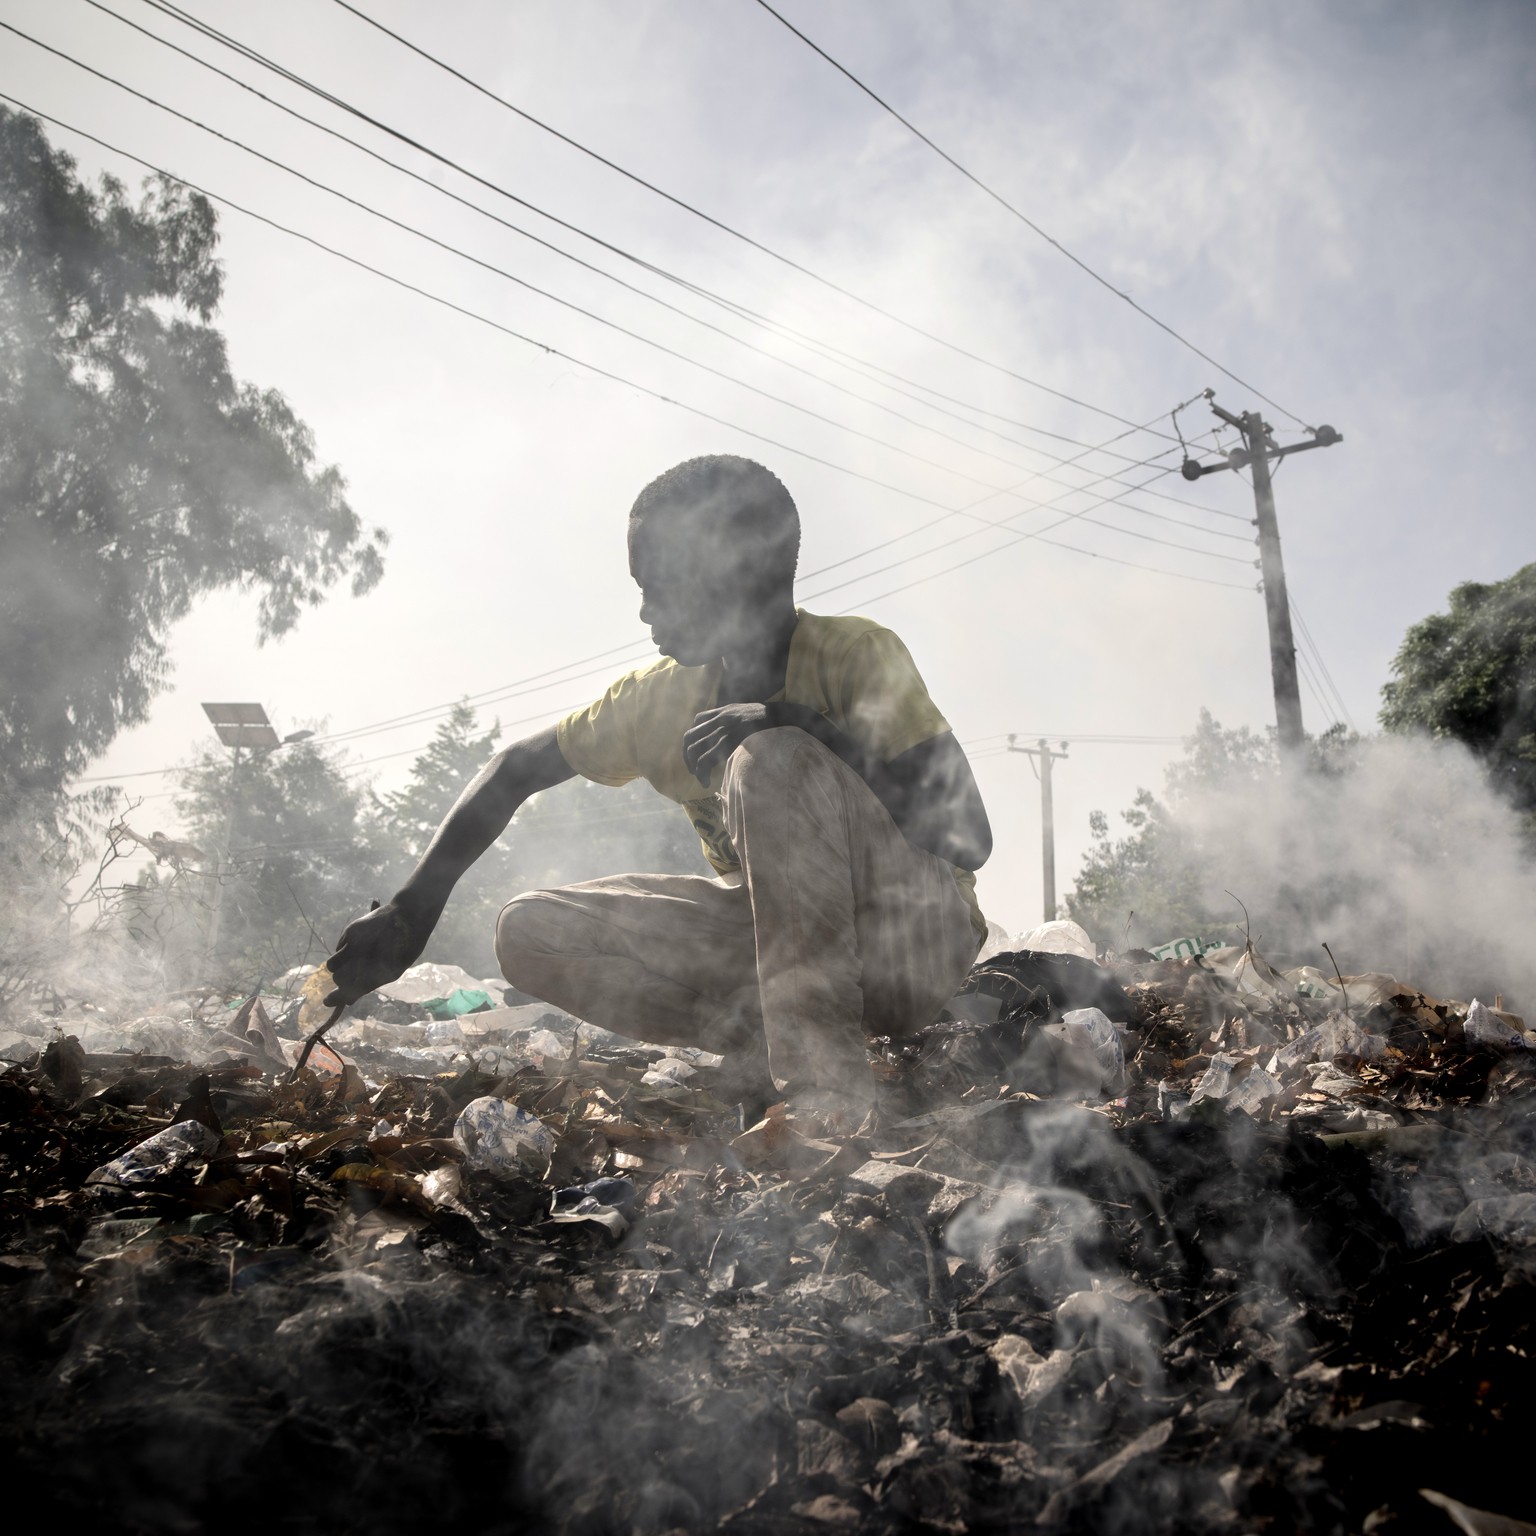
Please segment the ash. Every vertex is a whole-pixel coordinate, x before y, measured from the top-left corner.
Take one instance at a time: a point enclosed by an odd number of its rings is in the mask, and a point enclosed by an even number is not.
[[[0,1082],[0,1264],[6,1471],[56,1521],[110,1520],[119,1531],[516,1532],[1292,1531],[1393,1533],[1512,1530],[1535,1505],[1525,1461],[1536,1342],[1536,1162],[1531,1035],[1497,1007],[1437,1000],[1392,979],[1275,972],[1247,947],[1175,962],[1130,955],[1106,967],[1016,952],[981,966],[951,1015],[915,1040],[879,1043],[881,1126],[854,1137],[820,1137],[780,1112],[744,1128],[719,1064],[585,1038],[568,1020],[506,1008],[427,1025],[397,1001],[338,1037],[290,1082],[297,1041],[277,999],[205,999],[171,1022],[188,1058],[109,1048],[115,1026],[61,1012],[22,1029]],[[494,1158],[462,1130],[464,1109],[488,1098],[520,1107],[544,1129]]]

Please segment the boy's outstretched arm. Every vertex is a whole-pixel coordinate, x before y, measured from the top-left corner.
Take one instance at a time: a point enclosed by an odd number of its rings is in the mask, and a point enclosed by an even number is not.
[[[517,809],[531,796],[575,776],[559,747],[554,727],[511,745],[495,756],[468,785],[439,828],[414,871],[391,900],[349,924],[328,964],[337,986],[324,1000],[327,1005],[350,1003],[399,976],[421,955],[458,879],[503,832]]]

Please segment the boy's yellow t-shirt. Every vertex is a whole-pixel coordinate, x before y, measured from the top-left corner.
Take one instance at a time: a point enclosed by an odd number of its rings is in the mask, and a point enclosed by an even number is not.
[[[558,745],[569,766],[589,780],[614,787],[642,777],[662,795],[681,805],[698,833],[711,866],[722,875],[741,868],[725,827],[718,791],[722,767],[709,785],[694,777],[683,760],[682,742],[696,715],[716,706],[720,682],[719,664],[689,667],[664,658],[620,677],[595,703],[564,718],[557,726]],[[810,706],[884,763],[951,729],[931,699],[907,648],[892,631],[861,617],[823,617],[798,609],[798,622],[791,640],[784,688],[770,701]],[[976,898],[974,872],[953,869],[978,934],[985,937],[986,925]]]

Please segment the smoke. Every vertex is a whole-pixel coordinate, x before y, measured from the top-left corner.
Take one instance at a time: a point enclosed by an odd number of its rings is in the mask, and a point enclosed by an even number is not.
[[[993,1271],[1017,1254],[1017,1275],[1029,1300],[1051,1319],[1050,1354],[1042,1359],[1031,1345],[994,1348],[994,1357],[1013,1382],[1027,1416],[1072,1377],[1074,1387],[1087,1388],[1079,1400],[1086,1433],[1096,1433],[1155,1398],[1162,1384],[1161,1350],[1167,1331],[1161,1303],[1123,1264],[1119,1241],[1104,1218],[1100,1202],[1135,1206],[1154,1234],[1148,1246],[1154,1248],[1166,1225],[1158,1189],[1150,1169],[1118,1138],[1107,1119],[1074,1106],[1045,1103],[1025,1123],[1021,1153],[1000,1168],[996,1203],[965,1206],[945,1232],[949,1249],[983,1271]]]
[[[1519,814],[1490,788],[1480,763],[1459,743],[1389,735],[1355,743],[1334,767],[1295,778],[1260,772],[1184,793],[1169,812],[1169,873],[1189,883],[1190,907],[1242,928],[1245,907],[1254,943],[1273,961],[1331,968],[1321,945],[1328,943],[1345,975],[1382,971],[1439,997],[1504,996],[1507,1006],[1536,1013],[1536,862]],[[1152,944],[1178,935],[1151,932],[1137,919],[1136,935]]]

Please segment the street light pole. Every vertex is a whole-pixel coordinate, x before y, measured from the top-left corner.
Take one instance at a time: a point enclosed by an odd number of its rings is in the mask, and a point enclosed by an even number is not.
[[[206,957],[211,959],[215,953],[220,932],[224,885],[232,865],[233,836],[238,800],[238,775],[242,749],[265,754],[290,744],[308,739],[314,732],[307,730],[295,732],[280,740],[260,703],[205,703],[201,706],[223,744],[230,747],[233,753],[227,794],[224,833],[218,852],[205,948]]]
[[[210,959],[215,954],[220,933],[222,901],[225,878],[232,862],[233,829],[237,797],[237,783],[241,749],[238,744],[234,747],[226,799],[226,811],[223,835],[216,853],[215,882],[211,898],[210,913],[205,952]]]

